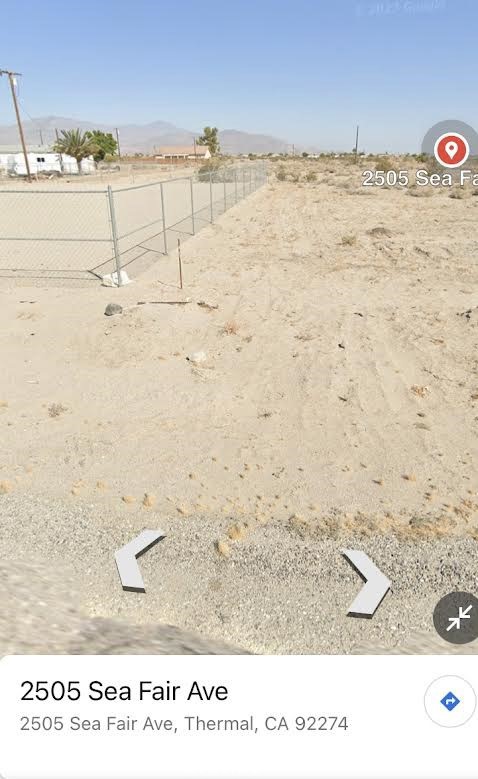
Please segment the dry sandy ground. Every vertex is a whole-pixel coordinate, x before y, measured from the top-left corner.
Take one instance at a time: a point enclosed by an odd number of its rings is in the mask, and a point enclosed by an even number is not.
[[[437,598],[453,589],[474,590],[478,565],[478,477],[476,473],[478,381],[477,220],[478,197],[449,198],[449,190],[415,198],[406,190],[383,189],[363,192],[359,170],[338,161],[317,163],[318,183],[279,182],[272,172],[269,184],[234,208],[183,246],[185,290],[178,290],[176,257],[162,258],[147,273],[122,290],[23,288],[0,287],[2,376],[0,381],[2,558],[13,560],[34,555],[66,562],[78,577],[82,610],[95,617],[119,616],[142,623],[168,622],[255,651],[349,651],[372,640],[390,647],[407,640],[413,630],[432,631],[431,614]],[[361,582],[339,555],[343,544],[369,550],[396,587],[371,621],[350,620],[344,615]],[[142,559],[142,570],[151,587],[144,596],[120,591],[112,553],[144,527],[165,528],[169,537]],[[124,305],[123,315],[107,318],[102,312],[109,301]],[[134,305],[139,301],[174,301],[191,298],[185,305]],[[196,366],[186,357],[202,349],[208,360]]]

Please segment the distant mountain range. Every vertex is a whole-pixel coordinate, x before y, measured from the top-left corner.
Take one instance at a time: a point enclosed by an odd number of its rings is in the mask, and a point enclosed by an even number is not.
[[[144,125],[133,124],[118,126],[121,154],[140,152],[146,154],[153,153],[156,148],[162,145],[188,145],[202,133],[177,127],[171,123],[163,121],[157,121]],[[65,117],[49,116],[33,118],[23,123],[27,144],[51,144],[55,142],[55,130],[78,128],[82,130],[100,129],[106,132],[116,133],[114,127],[97,123]],[[286,141],[272,136],[249,133],[227,128],[219,133],[221,149],[225,154],[284,152],[291,147]],[[18,142],[18,131],[16,125],[0,126],[0,145],[10,145]]]

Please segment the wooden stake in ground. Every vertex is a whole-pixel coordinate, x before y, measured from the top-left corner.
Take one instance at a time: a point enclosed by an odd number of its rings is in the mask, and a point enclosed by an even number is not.
[[[181,249],[181,243],[179,237],[178,240],[178,257],[179,273],[180,285],[180,289],[183,289],[183,279],[182,270]]]

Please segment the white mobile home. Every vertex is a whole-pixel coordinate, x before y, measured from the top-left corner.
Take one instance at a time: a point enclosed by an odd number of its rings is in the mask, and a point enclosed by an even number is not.
[[[76,161],[73,157],[55,152],[48,146],[41,146],[27,145],[28,158],[30,169],[32,175],[42,172],[55,172],[67,174],[78,174],[78,166]],[[23,152],[20,145],[4,146],[0,145],[0,172],[12,175],[25,176],[27,172]],[[96,168],[93,156],[82,160],[81,167],[82,173],[93,173]]]

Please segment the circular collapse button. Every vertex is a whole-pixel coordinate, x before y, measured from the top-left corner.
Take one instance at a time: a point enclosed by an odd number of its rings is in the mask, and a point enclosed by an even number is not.
[[[435,628],[440,637],[449,643],[458,644],[470,643],[478,638],[478,599],[470,593],[458,591],[445,596],[436,604],[433,614],[433,620]]]
[[[430,719],[436,724],[442,727],[452,728],[464,725],[473,717],[476,709],[476,695],[471,685],[465,680],[457,676],[443,676],[432,682],[426,691],[424,699],[425,710]]]

